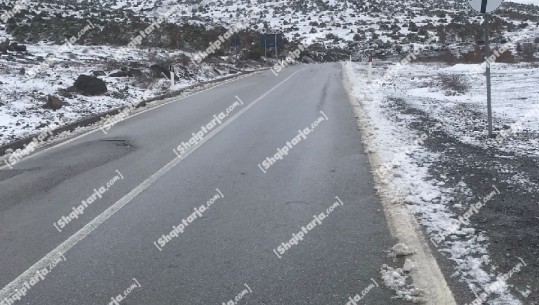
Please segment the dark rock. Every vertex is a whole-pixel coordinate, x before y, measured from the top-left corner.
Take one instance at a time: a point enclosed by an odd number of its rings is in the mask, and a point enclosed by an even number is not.
[[[130,76],[128,72],[129,71],[120,71],[116,72],[109,74],[110,77],[128,77]]]
[[[18,45],[15,47],[15,51],[20,52],[25,52],[27,51],[27,47],[24,45]]]
[[[97,77],[98,76],[104,76],[107,74],[103,71],[99,70],[91,72],[93,73],[93,75]]]
[[[149,67],[153,77],[165,77],[169,79],[170,79],[170,71],[168,67],[165,67],[161,65],[153,65]],[[174,78],[176,80],[180,80],[180,79],[177,74]]]
[[[8,48],[9,51],[20,52],[25,52],[27,49],[25,45],[20,45],[16,42],[14,42],[10,44]]]
[[[99,78],[87,75],[80,75],[77,79],[74,84],[74,89],[81,94],[90,96],[99,95],[103,94],[107,92],[107,87],[105,82]]]
[[[21,75],[25,75],[26,73],[25,72],[25,68],[21,68],[19,71],[20,76]]]
[[[165,66],[155,64],[155,65],[150,66],[150,70],[152,74],[153,77],[163,77],[163,76],[169,79],[170,79],[170,72],[168,67],[163,67]]]
[[[143,76],[143,72],[141,70],[137,69],[129,69],[129,73],[131,77],[139,77]]]
[[[8,49],[9,49],[10,41],[11,40],[7,39],[1,42],[0,43],[0,52],[3,53],[7,53]]]
[[[55,96],[49,95],[47,101],[46,107],[52,109],[52,110],[56,110],[60,109],[63,105],[63,103],[61,99],[59,97]]]

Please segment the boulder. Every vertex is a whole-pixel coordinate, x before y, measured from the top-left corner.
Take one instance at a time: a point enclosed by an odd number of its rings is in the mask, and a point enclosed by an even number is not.
[[[129,71],[116,71],[118,72],[114,72],[108,75],[111,77],[128,77],[130,76],[128,72]]]
[[[60,109],[63,105],[63,104],[62,100],[58,97],[57,96],[49,95],[47,101],[46,107],[52,109],[52,110],[56,110]]]
[[[0,53],[7,53],[8,49],[9,49],[10,41],[9,39],[5,39],[4,41],[0,42]]]
[[[25,45],[20,45],[16,42],[14,42],[10,44],[8,50],[16,52],[25,52],[27,49]]]
[[[102,80],[96,77],[87,75],[80,75],[75,82],[73,88],[78,92],[84,95],[92,96],[99,95],[103,94],[107,92],[107,88],[106,83]]]
[[[132,69],[122,68],[120,71],[114,72],[108,75],[111,77],[139,77],[143,75],[142,71],[138,69]]]
[[[133,68],[130,68],[128,72],[131,77],[141,77],[143,76],[143,72],[141,70]]]
[[[152,74],[153,77],[165,77],[168,79],[170,79],[170,72],[168,67],[163,67],[165,66],[155,64],[155,65],[150,66],[150,70]],[[175,79],[176,80],[180,80],[178,76],[176,74]]]
[[[92,72],[93,76],[97,77],[98,76],[105,76],[106,74],[105,72],[100,70],[97,70]]]
[[[163,77],[164,74],[166,77],[170,77],[170,73],[169,68],[166,68],[166,67],[159,65],[155,64],[149,67],[152,73],[152,76],[157,77]]]

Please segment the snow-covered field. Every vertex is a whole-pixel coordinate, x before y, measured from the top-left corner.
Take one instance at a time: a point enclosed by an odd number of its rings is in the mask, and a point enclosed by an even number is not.
[[[398,204],[405,204],[416,216],[439,251],[454,264],[455,272],[451,276],[467,284],[471,292],[478,295],[489,286],[491,292],[486,304],[521,304],[528,294],[527,287],[515,287],[504,281],[498,283],[496,279],[502,270],[489,252],[489,234],[475,228],[473,223],[464,223],[457,220],[468,211],[467,203],[461,202],[461,196],[470,200],[484,197],[490,192],[494,199],[500,194],[489,184],[486,194],[474,194],[463,180],[449,187],[444,175],[432,176],[431,167],[442,158],[443,150],[433,151],[422,144],[442,132],[461,142],[484,149],[491,147],[520,156],[539,156],[539,112],[534,112],[539,106],[539,66],[530,64],[493,64],[493,110],[497,135],[504,130],[511,130],[504,138],[488,138],[486,128],[486,97],[485,78],[474,65],[411,64],[404,67],[394,78],[373,90],[369,90],[366,65],[361,63],[345,63],[343,73],[350,95],[360,103],[368,125],[363,131],[367,151],[375,154],[385,166],[376,169],[384,190]],[[461,94],[443,87],[442,75],[456,75],[470,87]],[[394,63],[388,62],[375,62],[373,80],[380,79]],[[528,184],[533,192],[537,193],[538,187],[524,177],[512,182],[516,185]],[[419,132],[409,126],[421,126],[425,132]],[[507,129],[517,124],[522,128]],[[420,121],[418,117],[425,117],[429,120]],[[512,288],[522,293],[517,296]],[[492,186],[503,181],[493,181]]]
[[[441,122],[446,132],[456,137],[462,142],[484,147],[496,146],[501,150],[536,156],[539,154],[539,108],[539,64],[492,64],[492,97],[494,124],[494,128],[497,133],[517,124],[521,127],[509,136],[489,139],[486,132],[486,111],[487,107],[486,88],[486,81],[483,70],[477,65],[458,64],[450,67],[439,65],[422,65],[414,64],[405,68],[395,80],[398,85],[392,88],[400,91],[403,97],[415,107],[427,113],[433,118]],[[461,75],[464,82],[470,87],[466,93],[460,94],[443,90],[442,75]]]
[[[236,73],[237,69],[223,65],[203,64],[199,66],[190,65],[175,83],[174,87],[170,87],[170,81],[164,77],[150,77],[149,64],[159,62],[172,62],[184,52],[158,49],[130,49],[120,53],[118,48],[106,46],[85,46],[75,45],[63,51],[60,45],[41,44],[27,45],[29,54],[14,54],[0,55],[0,73],[1,77],[0,96],[0,145],[38,133],[45,128],[53,129],[76,121],[94,115],[132,103],[137,103],[141,101],[170,91],[177,90],[205,81],[222,77]],[[100,72],[99,78],[106,82],[108,92],[103,95],[93,96],[65,92],[64,90],[72,86],[79,75],[93,75]],[[121,68],[134,69],[141,72],[142,77],[111,77],[110,73],[120,71]],[[55,110],[45,107],[49,95],[59,96],[65,104],[61,109]],[[23,72],[39,66],[43,62],[49,63],[50,67],[38,68],[39,73],[34,78]],[[39,56],[45,60],[38,60]]]

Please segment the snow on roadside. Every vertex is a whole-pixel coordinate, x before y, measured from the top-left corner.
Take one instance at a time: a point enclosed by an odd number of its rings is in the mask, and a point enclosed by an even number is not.
[[[395,80],[407,101],[416,108],[425,111],[433,118],[441,122],[446,132],[460,141],[469,144],[486,148],[494,146],[503,151],[512,152],[522,155],[539,155],[539,138],[535,136],[539,133],[539,89],[537,85],[539,81],[539,66],[532,64],[497,64],[492,65],[492,91],[494,126],[496,131],[507,129],[517,123],[521,125],[515,134],[505,139],[488,139],[486,132],[486,82],[483,71],[475,65],[458,64],[450,67],[436,64],[422,65],[416,64],[412,65],[400,74]],[[463,80],[469,87],[468,91],[461,94],[452,95],[445,93],[440,80],[441,75],[457,76],[464,75]],[[463,116],[464,112],[475,112],[475,116]]]
[[[453,193],[460,192],[472,196],[471,192],[462,181],[457,190],[444,187],[445,182],[438,180],[428,174],[429,165],[439,158],[439,154],[427,150],[419,144],[433,134],[420,134],[407,128],[407,123],[416,119],[412,116],[393,110],[387,97],[403,98],[408,100],[410,92],[417,97],[415,106],[422,103],[421,95],[431,93],[434,97],[439,96],[440,92],[429,92],[432,85],[432,79],[416,80],[416,72],[427,72],[436,75],[441,69],[433,66],[409,65],[390,83],[385,84],[368,96],[365,95],[367,73],[364,64],[344,63],[343,74],[345,86],[349,93],[361,106],[365,116],[367,127],[363,131],[367,152],[374,152],[389,169],[387,176],[378,169],[384,183],[381,187],[397,204],[405,203],[418,219],[431,239],[437,234],[445,234],[450,227],[452,233],[442,242],[438,244],[439,250],[456,263],[454,276],[465,282],[474,294],[479,294],[496,280],[495,266],[488,255],[488,238],[481,232],[477,232],[471,227],[457,223],[458,216],[448,208],[454,200]],[[509,293],[507,285],[498,285],[487,303],[494,304],[517,305],[522,303]],[[444,106],[428,104],[424,109],[440,121],[444,128],[454,123],[455,118],[451,116],[444,117],[444,112],[432,110]],[[373,75],[374,80],[382,78],[387,67],[393,63],[377,63]],[[409,84],[408,91],[402,89],[402,82]],[[421,87],[422,92],[416,93],[417,87]],[[438,126],[430,126],[434,132]]]
[[[178,90],[198,83],[231,75],[237,71],[224,65],[203,64],[199,66],[188,66],[186,76],[175,82],[174,88],[170,88],[170,82],[164,78],[150,78],[149,63],[173,61],[180,55],[190,55],[180,51],[153,49],[127,49],[120,53],[117,48],[106,46],[85,46],[75,45],[62,53],[60,46],[41,43],[34,45],[27,45],[28,54],[14,54],[0,55],[0,145],[8,143],[37,133],[46,128],[52,129],[101,113],[174,90]],[[86,96],[78,94],[61,94],[62,91],[73,85],[80,74],[93,75],[94,72],[102,72],[100,78],[106,82],[108,90],[106,94],[98,96]],[[147,76],[140,79],[132,77],[112,77],[107,74],[118,70],[121,66],[139,70]],[[39,69],[39,74],[34,77],[28,77],[22,73],[37,66],[50,54],[55,59],[47,69]],[[65,104],[61,109],[55,111],[44,107],[50,94],[59,96]]]

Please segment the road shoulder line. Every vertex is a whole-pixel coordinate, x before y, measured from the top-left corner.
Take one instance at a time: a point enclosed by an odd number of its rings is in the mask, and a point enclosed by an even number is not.
[[[389,195],[384,189],[383,184],[377,175],[373,175],[377,189],[377,193],[381,201],[388,224],[390,232],[398,241],[404,243],[417,251],[412,257],[417,264],[417,268],[410,272],[414,283],[417,288],[423,289],[428,292],[424,299],[427,305],[456,305],[453,295],[438,264],[429,247],[428,242],[424,235],[418,222],[405,205],[397,205],[392,203],[393,199]],[[356,100],[350,91],[353,85],[349,81],[345,74],[344,66],[342,72],[343,87],[345,88],[348,99],[353,109],[365,148],[370,147],[369,138],[366,134],[375,132],[369,123],[360,102]],[[378,156],[376,152],[367,150],[366,153],[369,159],[371,168],[377,168],[383,164],[382,159]]]

